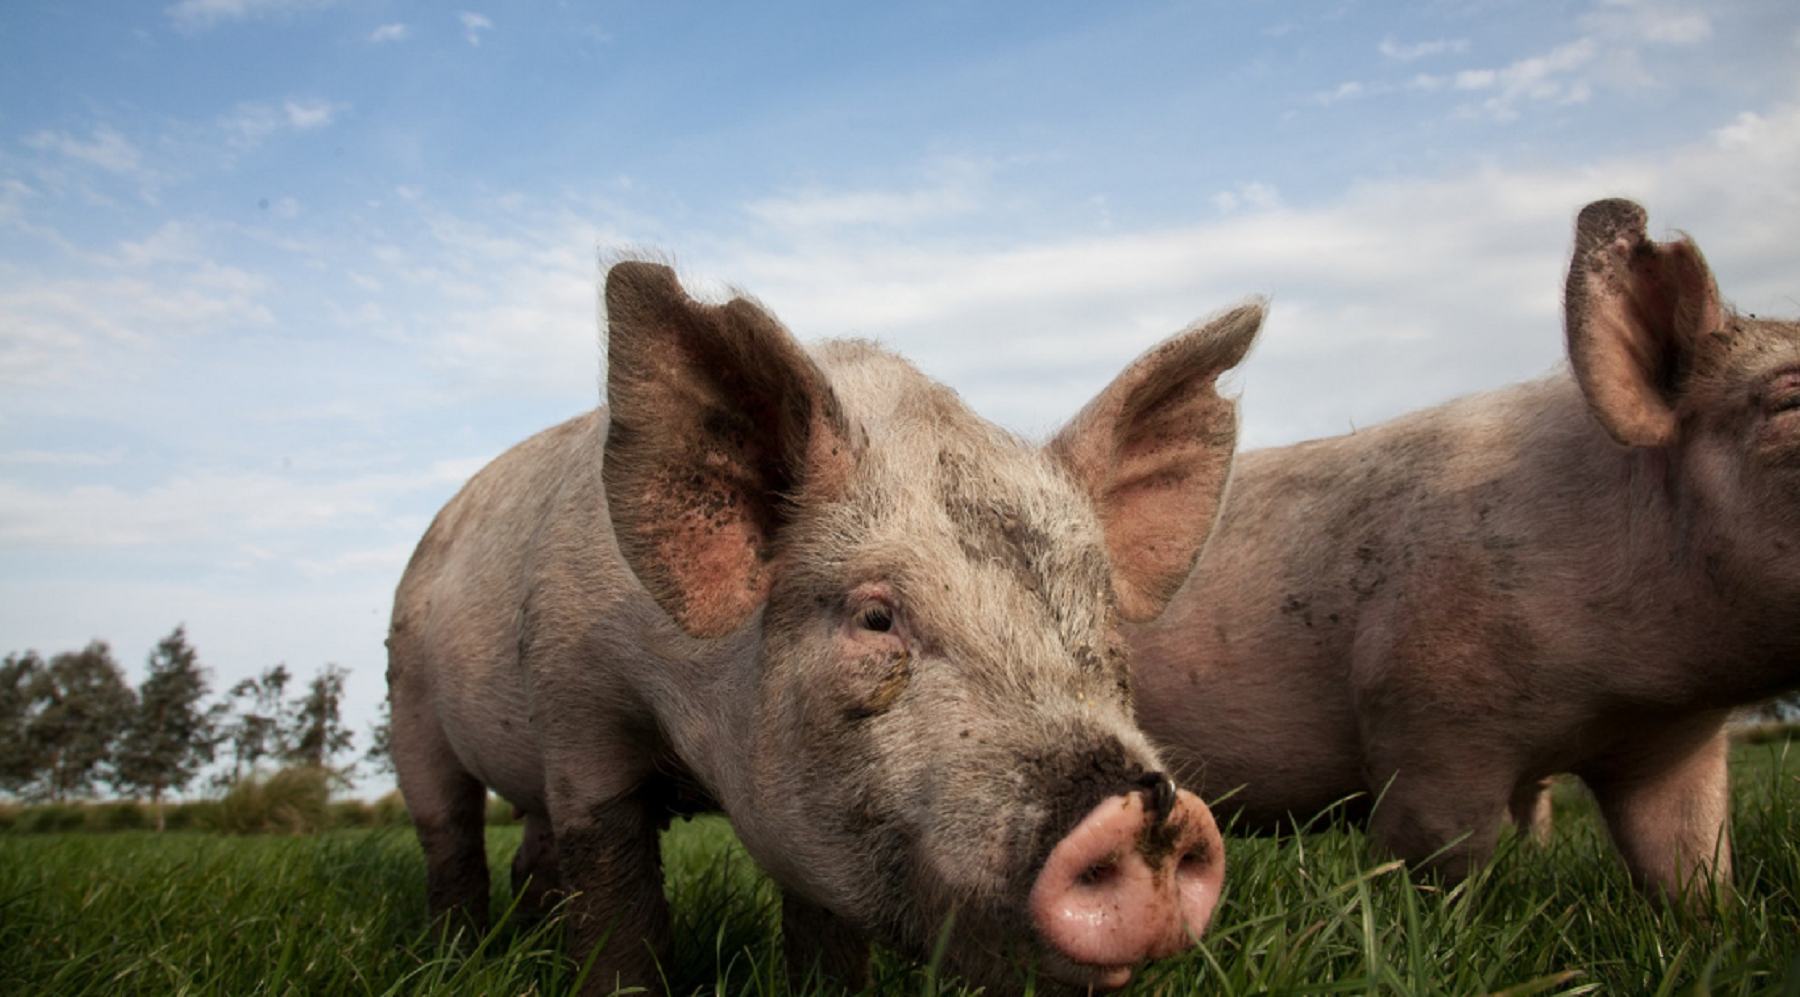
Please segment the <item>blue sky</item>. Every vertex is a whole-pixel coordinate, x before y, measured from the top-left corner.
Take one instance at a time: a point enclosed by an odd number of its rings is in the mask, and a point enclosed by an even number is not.
[[[472,3],[466,7],[373,0],[185,0],[174,4],[10,3],[0,13],[0,651],[73,649],[98,636],[136,673],[155,638],[184,622],[220,687],[281,661],[305,675],[329,661],[352,668],[352,722],[364,729],[382,692],[383,636],[393,584],[430,516],[473,471],[510,444],[598,402],[597,262],[635,249],[673,260],[701,291],[754,293],[802,337],[875,335],[957,388],[981,412],[1029,435],[1051,432],[1136,353],[1190,321],[1253,293],[1273,300],[1262,342],[1239,376],[1248,446],[1340,433],[1429,403],[1551,371],[1560,361],[1559,291],[1574,211],[1595,196],[1633,195],[1649,206],[1654,230],[1693,233],[1730,298],[1748,312],[1800,314],[1800,8],[1790,0],[1353,3]]]

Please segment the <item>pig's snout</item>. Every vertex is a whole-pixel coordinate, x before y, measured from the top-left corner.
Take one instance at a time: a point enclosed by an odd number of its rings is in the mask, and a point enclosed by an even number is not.
[[[1067,960],[1092,973],[1091,984],[1106,989],[1125,985],[1136,962],[1173,955],[1187,948],[1205,929],[1221,895],[1224,873],[1223,843],[1212,814],[1200,799],[1159,774],[1148,781],[1146,790],[1104,799],[1052,850],[1030,894],[1031,917],[1043,937]]]

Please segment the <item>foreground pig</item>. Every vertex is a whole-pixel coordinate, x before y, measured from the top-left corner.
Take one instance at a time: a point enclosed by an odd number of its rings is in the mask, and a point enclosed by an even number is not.
[[[1452,876],[1489,857],[1509,809],[1528,824],[1542,776],[1573,771],[1591,788],[1633,876],[1651,891],[1673,897],[1707,873],[1729,878],[1725,720],[1730,710],[1800,684],[1800,325],[1738,315],[1722,305],[1706,263],[1692,241],[1650,242],[1639,206],[1616,200],[1593,203],[1580,213],[1564,303],[1572,373],[1476,396],[1341,437],[1242,455],[1217,529],[1196,573],[1157,622],[1133,632],[1140,722],[1190,786],[1210,799],[1241,785],[1229,802],[1246,830],[1310,816],[1353,792],[1375,800],[1371,830],[1378,843],[1410,861],[1436,856]]]
[[[1133,720],[1121,621],[1153,618],[1185,577],[1214,517],[1235,437],[1235,405],[1216,394],[1215,379],[1244,356],[1262,317],[1254,304],[1172,338],[1133,364],[1043,449],[1028,446],[970,413],[955,394],[869,342],[839,341],[804,350],[770,315],[743,298],[718,307],[690,301],[666,267],[622,262],[607,277],[609,407],[564,423],[512,448],[472,479],[430,526],[399,585],[389,644],[394,760],[428,863],[431,910],[485,925],[489,886],[481,833],[488,787],[526,815],[513,881],[533,903],[568,890],[573,951],[583,955],[604,938],[587,990],[655,985],[672,954],[657,839],[671,815],[723,809],[750,853],[782,887],[790,972],[822,970],[851,981],[866,971],[867,938],[928,955],[950,916],[950,963],[974,981],[1016,991],[1030,971],[1077,987],[1123,985],[1137,962],[1183,950],[1206,925],[1223,885],[1223,849],[1207,807],[1171,782]]]

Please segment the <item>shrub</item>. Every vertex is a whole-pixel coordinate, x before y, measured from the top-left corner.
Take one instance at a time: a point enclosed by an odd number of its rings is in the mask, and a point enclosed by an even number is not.
[[[222,804],[217,800],[196,800],[168,806],[165,813],[165,829],[170,831],[183,830],[205,830],[217,827]]]
[[[380,797],[373,805],[376,817],[376,825],[382,827],[406,826],[410,824],[410,815],[405,805],[403,797],[397,789]]]
[[[154,826],[153,818],[142,804],[135,801],[113,801],[83,806],[82,830],[105,832],[145,829]]]
[[[84,807],[75,803],[49,803],[22,808],[13,830],[29,834],[67,832],[81,829],[85,822]]]
[[[304,834],[319,830],[327,824],[329,794],[334,775],[326,769],[312,766],[298,766],[278,770],[266,778],[254,773],[231,786],[221,800],[213,825],[216,830],[237,834],[270,833]]]

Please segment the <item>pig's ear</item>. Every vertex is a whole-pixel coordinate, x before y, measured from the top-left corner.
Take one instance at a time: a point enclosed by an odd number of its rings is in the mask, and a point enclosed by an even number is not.
[[[1662,446],[1675,441],[1677,428],[1675,405],[1701,337],[1723,325],[1723,310],[1712,274],[1698,248],[1687,238],[1660,244],[1647,239],[1645,209],[1629,200],[1597,200],[1580,211],[1576,227],[1575,247],[1564,294],[1567,347],[1574,372],[1594,416],[1618,442],[1632,446]]]
[[[1139,622],[1156,617],[1187,576],[1215,521],[1235,447],[1237,431],[1236,403],[1219,395],[1216,380],[1241,361],[1254,339],[1265,313],[1262,301],[1250,302],[1170,338],[1131,364],[1053,439],[1048,448],[1091,496],[1102,521],[1121,616]]]
[[[742,297],[714,307],[689,299],[668,267],[627,261],[611,268],[606,283],[609,426],[602,474],[615,535],[627,563],[657,602],[688,634],[719,637],[735,628],[768,597],[775,543],[798,505],[831,497],[844,487],[853,460],[842,409],[820,370],[777,320]]]

